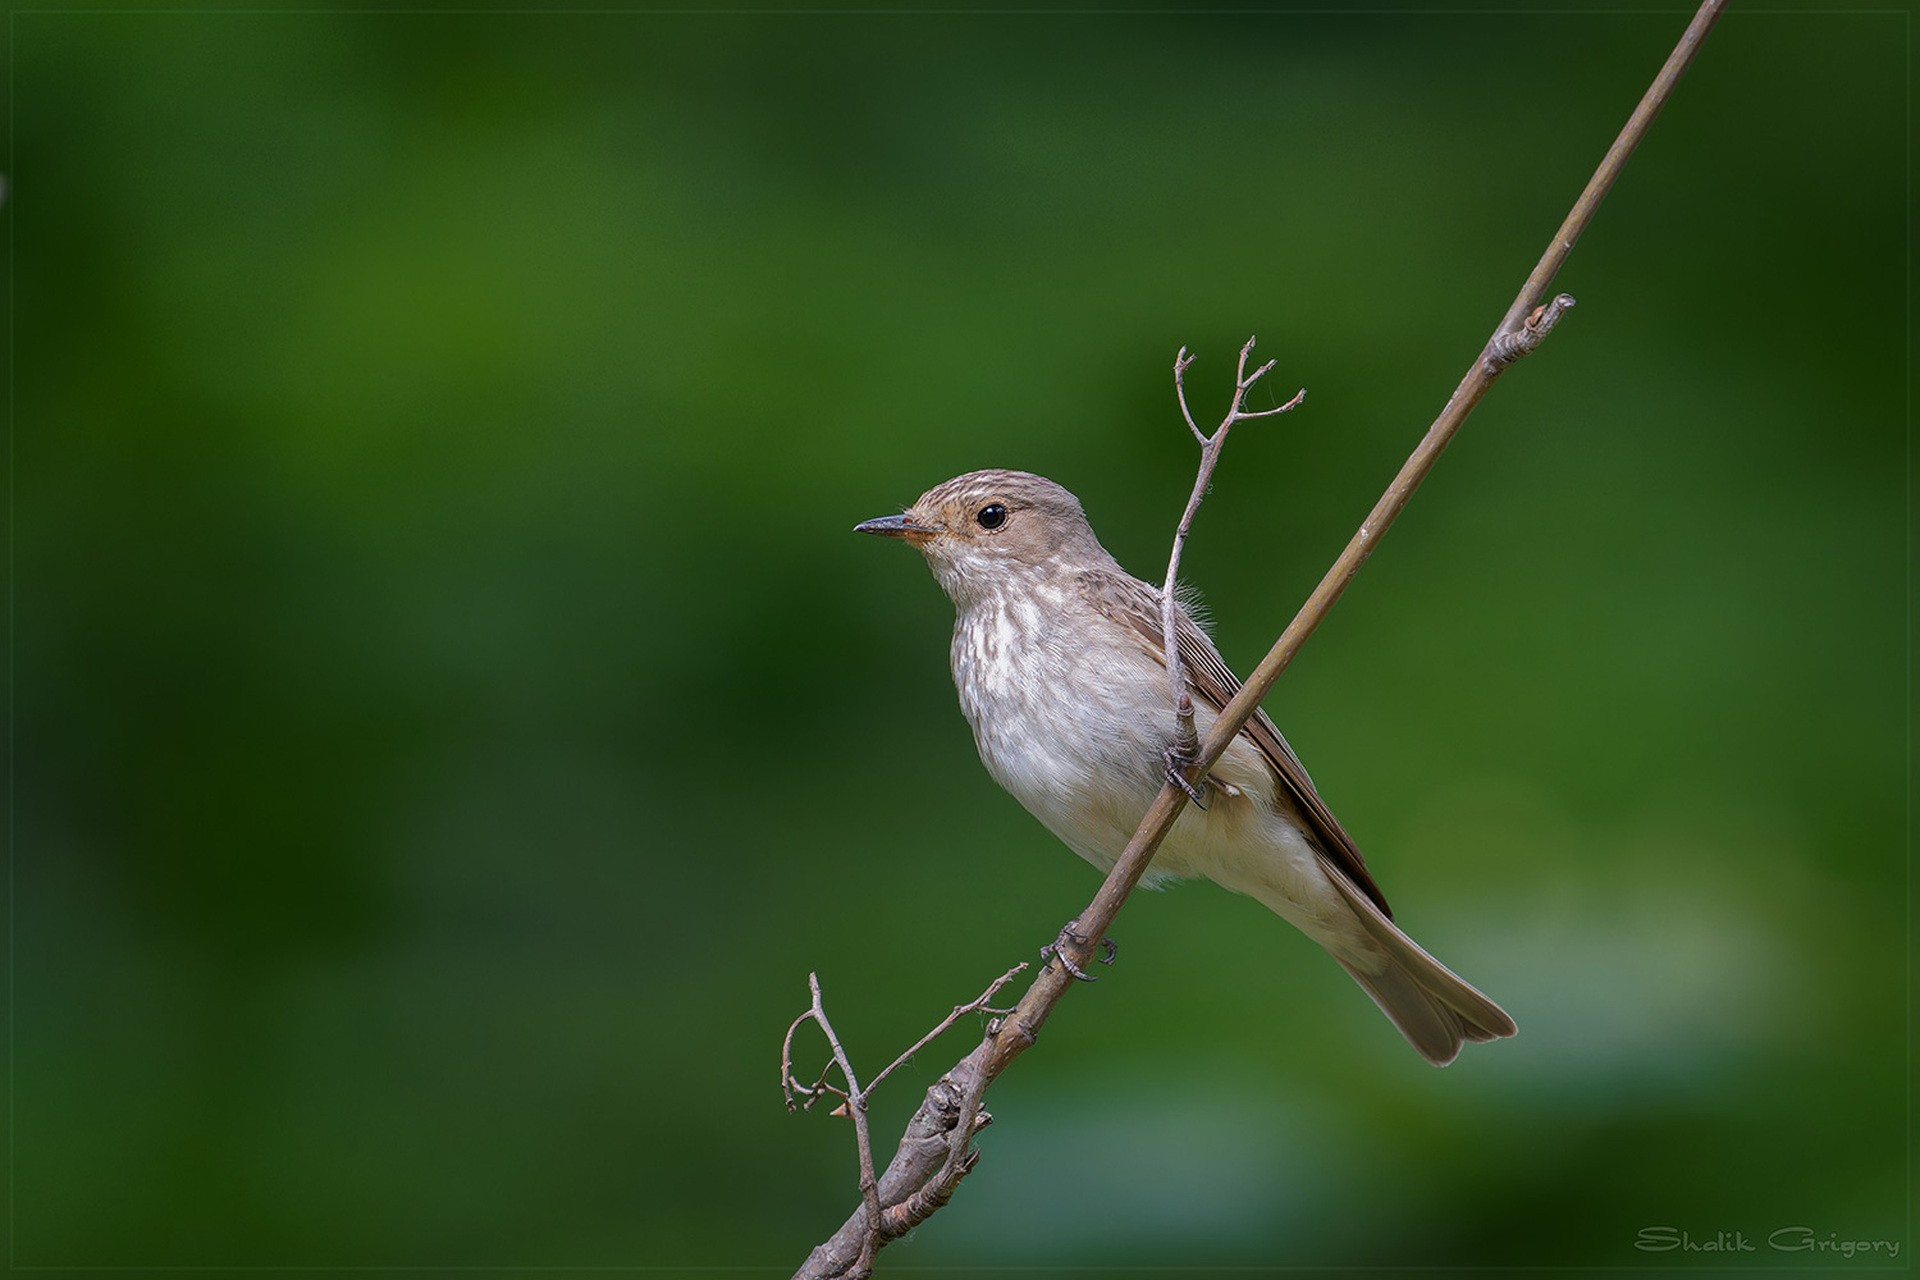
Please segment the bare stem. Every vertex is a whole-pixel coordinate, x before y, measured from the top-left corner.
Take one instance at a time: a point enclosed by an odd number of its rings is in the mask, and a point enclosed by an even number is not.
[[[1538,303],[1695,55],[1721,13],[1726,0],[1705,0],[1589,181],[1489,341],[1412,454],[1292,622],[1222,712],[1200,754],[1200,767],[1210,767],[1269,691],[1299,649],[1331,609],[1475,406],[1513,361],[1533,350],[1575,300],[1563,293],[1541,307]]]
[[[1179,566],[1193,520],[1211,484],[1212,476],[1230,429],[1239,421],[1276,415],[1297,407],[1304,400],[1304,388],[1283,405],[1257,411],[1244,411],[1245,398],[1256,382],[1275,367],[1272,359],[1249,375],[1245,367],[1257,340],[1252,335],[1239,351],[1234,398],[1224,418],[1211,436],[1201,431],[1194,421],[1184,392],[1184,375],[1195,359],[1183,345],[1177,353],[1173,368],[1176,393],[1183,417],[1202,449],[1194,488],[1175,532],[1161,598],[1163,644],[1176,722],[1176,737],[1168,762],[1169,773],[1196,804],[1204,799],[1204,771],[1189,772],[1198,747],[1193,704],[1177,642],[1176,618],[1179,608],[1176,593]]]
[[[1030,966],[1023,960],[992,981],[982,994],[971,1001],[957,1006],[931,1030],[887,1067],[875,1076],[866,1089],[870,1096],[892,1072],[913,1058],[922,1049],[949,1029],[963,1017],[976,1012],[1005,1013],[990,1008],[989,1001],[1012,979]]]
[[[1294,655],[1330,610],[1471,411],[1506,367],[1536,346],[1573,301],[1563,296],[1541,306],[1546,290],[1721,13],[1725,0],[1705,0],[1505,315],[1428,431],[1305,604],[1198,744],[1191,776],[1202,777],[1242,728]],[[879,1197],[890,1213],[902,1205],[926,1206],[918,1194],[955,1165],[954,1141],[969,1138],[980,1097],[987,1085],[1034,1042],[1057,1002],[1076,983],[1064,966],[1045,965],[1009,1016],[993,1025],[984,1040],[930,1089],[879,1181]],[[1092,902],[1077,918],[1078,941],[1062,938],[1071,960],[1084,966],[1190,797],[1171,779],[1162,788]],[[863,1275],[872,1258],[872,1217],[865,1203],[833,1236],[816,1248],[796,1274],[796,1280]],[[1183,416],[1205,449],[1207,439],[1194,423],[1181,395]],[[1183,350],[1175,365],[1177,388],[1190,361]]]
[[[816,1022],[827,1040],[834,1060],[847,1084],[846,1108],[855,1126],[860,1172],[860,1186],[868,1229],[854,1270],[864,1275],[870,1268],[873,1255],[879,1246],[882,1227],[882,1210],[877,1189],[868,1123],[866,1099],[849,1060],[825,1011],[817,972],[810,972],[808,981],[811,995],[811,1008],[802,1018]]]

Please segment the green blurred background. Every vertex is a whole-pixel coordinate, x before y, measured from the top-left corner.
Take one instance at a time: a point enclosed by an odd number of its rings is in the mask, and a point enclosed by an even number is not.
[[[1631,14],[13,13],[14,488],[13,1261],[24,1266],[794,1266],[855,1204],[845,1123],[781,1109],[778,1042],[816,969],[850,1051],[869,1072],[1055,931],[1097,883],[980,769],[945,672],[949,607],[912,553],[848,533],[961,469],[1022,466],[1073,487],[1121,561],[1154,577],[1196,461],[1169,389],[1173,351],[1190,344],[1197,408],[1216,415],[1248,332],[1306,407],[1236,434],[1186,560],[1242,670],[1265,651],[1453,387],[1685,22],[1683,11]],[[1763,1244],[1777,1227],[1907,1245],[1905,15],[1742,12],[1735,6],[1559,280],[1581,303],[1546,349],[1502,382],[1269,702],[1415,936],[1507,1006],[1523,1034],[1432,1071],[1318,951],[1252,904],[1202,884],[1138,897],[1120,920],[1121,964],[1062,1005],[1042,1045],[995,1088],[984,1159],[949,1211],[884,1256],[881,1267],[1824,1265]],[[926,1051],[876,1103],[888,1137],[978,1026]],[[1647,1226],[1747,1234],[1757,1254],[1644,1253]]]

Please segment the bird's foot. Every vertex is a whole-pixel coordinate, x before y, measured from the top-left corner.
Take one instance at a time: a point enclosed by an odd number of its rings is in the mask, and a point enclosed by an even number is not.
[[[1057,959],[1065,970],[1076,980],[1087,982],[1097,981],[1096,976],[1088,973],[1074,962],[1066,952],[1069,947],[1077,948],[1086,944],[1088,939],[1077,931],[1077,921],[1072,921],[1062,928],[1055,940],[1040,949],[1042,960]],[[1100,963],[1111,966],[1117,956],[1117,946],[1112,939],[1103,937],[1100,941]]]
[[[1194,764],[1194,755],[1177,744],[1167,748],[1163,756],[1165,777],[1167,781],[1181,789],[1195,806],[1204,812],[1206,808],[1207,780],[1203,779],[1197,784],[1187,779],[1186,770]]]

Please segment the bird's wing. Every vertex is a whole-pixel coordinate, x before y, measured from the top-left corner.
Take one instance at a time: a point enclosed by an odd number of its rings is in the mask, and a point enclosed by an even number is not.
[[[1318,794],[1303,765],[1265,711],[1258,708],[1241,731],[1271,763],[1282,785],[1281,790],[1330,868],[1344,875],[1390,919],[1391,909],[1367,869],[1360,851]],[[1242,685],[1201,627],[1181,608],[1175,614],[1176,641],[1193,695],[1220,712]],[[1163,665],[1165,661],[1159,590],[1127,575],[1102,573],[1099,588],[1088,593],[1116,620],[1136,631]]]

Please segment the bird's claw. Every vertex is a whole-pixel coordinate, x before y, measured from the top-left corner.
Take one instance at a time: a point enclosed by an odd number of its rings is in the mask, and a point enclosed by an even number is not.
[[[1052,944],[1041,948],[1042,959],[1057,959],[1063,968],[1076,980],[1083,982],[1092,982],[1097,980],[1096,976],[1088,973],[1073,962],[1062,947]]]
[[[1084,945],[1088,939],[1076,931],[1076,922],[1070,922],[1060,932],[1054,941],[1042,947],[1039,952],[1043,960],[1057,959],[1061,965],[1074,979],[1084,982],[1097,981],[1097,977],[1087,972],[1074,962],[1067,953],[1068,948]],[[1103,937],[1100,941],[1099,962],[1105,965],[1112,965],[1117,955],[1117,946],[1112,939]]]
[[[1167,748],[1163,756],[1166,780],[1183,791],[1195,806],[1205,812],[1206,806],[1207,784],[1204,779],[1196,785],[1187,778],[1186,771],[1195,762],[1192,754],[1177,745]]]

